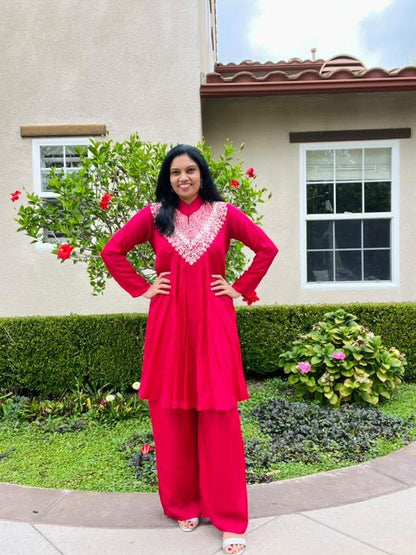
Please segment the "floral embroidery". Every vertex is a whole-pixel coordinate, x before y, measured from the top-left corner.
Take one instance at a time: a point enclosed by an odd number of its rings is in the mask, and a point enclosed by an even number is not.
[[[175,232],[170,236],[166,237],[167,240],[183,259],[188,263],[192,265],[204,254],[217,236],[225,221],[227,212],[227,204],[224,202],[216,202],[212,203],[205,203],[189,217],[177,210],[175,216]],[[155,203],[151,205],[151,209],[154,219],[160,209],[160,203]]]

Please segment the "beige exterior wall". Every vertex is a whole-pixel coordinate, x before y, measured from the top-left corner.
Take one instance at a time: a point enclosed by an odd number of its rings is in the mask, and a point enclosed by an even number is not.
[[[70,263],[59,264],[50,253],[32,245],[27,237],[16,232],[14,206],[10,201],[10,192],[16,189],[32,190],[32,140],[20,138],[20,125],[71,124],[106,124],[112,139],[122,140],[137,131],[144,140],[195,143],[201,138],[201,112],[199,89],[202,72],[212,71],[213,55],[209,53],[210,0],[189,1],[103,0],[96,2],[67,0],[51,1],[4,0],[1,7],[0,38],[0,104],[2,108],[0,135],[0,231],[2,236],[0,282],[0,316],[50,314],[126,312],[147,310],[147,300],[134,300],[111,282],[104,296],[92,297],[85,270],[81,266]]]
[[[416,138],[399,140],[400,160],[400,193],[399,210],[400,270],[399,287],[353,288],[344,282],[339,288],[322,288],[313,290],[301,287],[300,254],[300,145],[289,143],[289,132],[354,129],[412,127],[413,135],[416,128],[416,95],[412,93],[380,93],[372,94],[335,95],[226,99],[204,99],[203,106],[204,134],[209,144],[220,145],[229,137],[238,145],[244,141],[247,145],[243,152],[246,165],[255,167],[259,184],[266,186],[274,195],[263,208],[265,228],[279,246],[280,252],[270,272],[257,291],[263,303],[274,304],[412,301],[416,300],[415,276],[416,272],[416,259],[414,252],[416,237],[415,225],[416,187]]]

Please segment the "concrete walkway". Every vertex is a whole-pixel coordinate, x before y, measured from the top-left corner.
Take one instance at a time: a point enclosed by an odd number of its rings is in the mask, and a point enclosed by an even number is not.
[[[250,523],[247,536],[247,555],[381,555],[416,555],[416,442],[392,454],[358,466],[297,479],[249,487]],[[196,531],[186,534],[180,531],[175,522],[162,515],[157,494],[113,494],[40,489],[0,483],[0,555],[130,555],[213,555],[221,553],[221,533],[205,521]]]

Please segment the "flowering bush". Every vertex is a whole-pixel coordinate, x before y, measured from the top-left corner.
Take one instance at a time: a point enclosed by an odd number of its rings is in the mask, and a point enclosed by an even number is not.
[[[394,347],[387,349],[382,343],[380,336],[376,336],[368,329],[358,324],[354,315],[340,309],[324,315],[323,321],[315,324],[309,333],[300,335],[292,344],[292,348],[279,356],[279,364],[289,376],[288,381],[295,386],[298,396],[312,398],[320,403],[335,406],[348,402],[356,402],[375,405],[383,398],[389,399],[393,391],[401,384],[406,363],[405,356]]]
[[[48,185],[49,190],[58,195],[52,204],[30,192],[26,192],[27,204],[20,206],[16,218],[19,228],[36,242],[45,242],[43,230],[48,229],[48,242],[56,244],[52,254],[62,261],[70,258],[74,263],[85,262],[94,294],[102,293],[110,276],[100,256],[100,252],[110,237],[139,210],[154,200],[157,178],[162,161],[170,147],[166,144],[141,141],[137,135],[133,135],[125,142],[101,141],[91,141],[86,152],[80,147],[79,152],[81,160],[79,170],[65,175],[57,168],[51,168]],[[258,224],[262,220],[257,211],[258,204],[264,202],[267,195],[265,188],[258,188],[254,181],[255,175],[253,167],[244,171],[241,161],[235,157],[237,150],[231,142],[226,142],[223,153],[215,160],[210,149],[203,141],[198,146],[207,161],[216,184],[224,198],[242,210]],[[154,252],[148,244],[134,248],[128,255],[130,261],[139,273],[150,279],[154,276]],[[233,282],[243,270],[247,261],[241,243],[233,242],[227,257],[227,279]],[[12,202],[19,200],[20,190],[12,193]],[[245,146],[241,145],[239,151]]]

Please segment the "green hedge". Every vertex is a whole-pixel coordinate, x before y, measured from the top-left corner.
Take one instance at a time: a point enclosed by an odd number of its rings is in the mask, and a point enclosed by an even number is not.
[[[125,391],[139,376],[146,320],[144,315],[117,314],[117,315],[9,318],[0,319],[0,387],[24,392],[28,391],[50,395],[58,394],[68,387],[73,387],[78,380],[89,383],[94,386],[110,384]]]
[[[117,314],[100,316],[0,318],[0,387],[22,392],[33,392],[45,395],[57,395],[68,387],[74,387],[77,381],[86,382],[96,387],[108,384],[121,390],[129,389],[132,383],[140,378],[141,363],[146,316],[139,314]],[[339,305],[243,307],[236,310],[246,376],[254,376],[275,374],[278,370],[276,363],[279,354],[288,348],[291,342],[298,334],[306,331],[328,311]],[[395,346],[407,355],[406,381],[416,381],[416,303],[400,303],[396,304],[352,304],[341,306],[356,315],[359,321],[381,337],[386,347]]]

